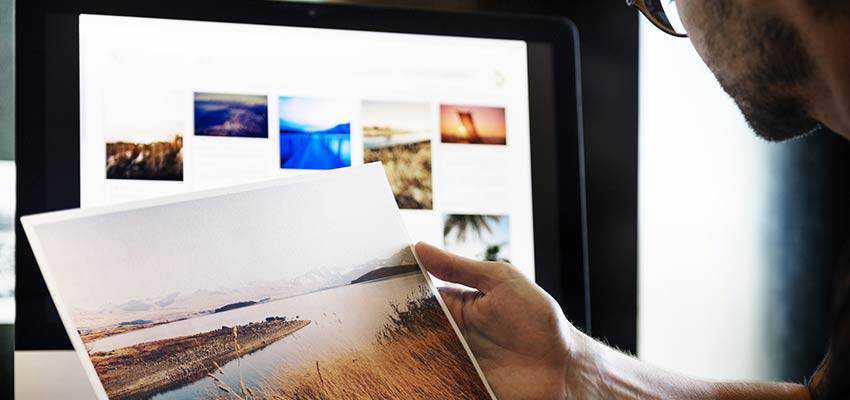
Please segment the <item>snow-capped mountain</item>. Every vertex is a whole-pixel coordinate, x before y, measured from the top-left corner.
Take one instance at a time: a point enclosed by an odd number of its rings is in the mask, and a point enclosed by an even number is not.
[[[416,265],[415,259],[409,247],[406,247],[388,257],[345,268],[334,268],[326,267],[316,268],[294,278],[271,281],[252,282],[239,288],[227,288],[201,289],[186,293],[175,292],[156,298],[133,299],[119,304],[106,304],[98,310],[76,310],[75,317],[77,324],[82,327],[96,329],[135,320],[164,321],[186,318],[211,312],[220,306],[245,301],[259,301],[263,299],[277,299],[296,296],[319,290],[348,284],[367,273],[382,268],[403,265]]]

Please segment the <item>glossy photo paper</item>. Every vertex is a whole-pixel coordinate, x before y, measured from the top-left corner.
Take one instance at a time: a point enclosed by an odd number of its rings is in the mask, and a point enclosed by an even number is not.
[[[80,209],[23,217],[23,225],[67,331],[100,399],[453,399],[494,399],[483,375],[427,275],[417,263],[383,168],[378,163],[305,177],[278,180],[99,208]]]

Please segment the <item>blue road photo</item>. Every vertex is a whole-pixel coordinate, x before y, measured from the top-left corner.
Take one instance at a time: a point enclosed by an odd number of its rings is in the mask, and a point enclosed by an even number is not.
[[[351,166],[350,124],[352,107],[349,101],[299,97],[280,97],[279,102],[280,144],[280,166],[284,169],[308,169],[325,170]]]

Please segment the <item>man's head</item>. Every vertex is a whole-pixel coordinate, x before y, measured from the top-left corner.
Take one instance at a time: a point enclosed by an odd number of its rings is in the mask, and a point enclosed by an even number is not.
[[[696,49],[715,75],[726,92],[733,98],[756,133],[767,140],[779,141],[802,135],[812,130],[820,123],[850,139],[850,0],[676,0],[684,24]]]

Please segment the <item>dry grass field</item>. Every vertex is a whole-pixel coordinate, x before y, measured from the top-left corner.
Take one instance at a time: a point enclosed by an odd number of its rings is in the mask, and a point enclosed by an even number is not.
[[[106,179],[127,179],[183,181],[183,141],[182,136],[176,135],[171,142],[134,143],[130,142],[112,142],[106,143]]]
[[[218,381],[221,392],[218,399],[265,400],[377,399],[428,400],[432,399],[481,400],[490,398],[483,384],[460,342],[455,335],[436,299],[426,289],[422,289],[411,295],[403,307],[395,305],[384,328],[376,335],[372,346],[355,348],[321,362],[312,363],[308,366],[290,370],[283,364],[259,388],[231,388]]]

